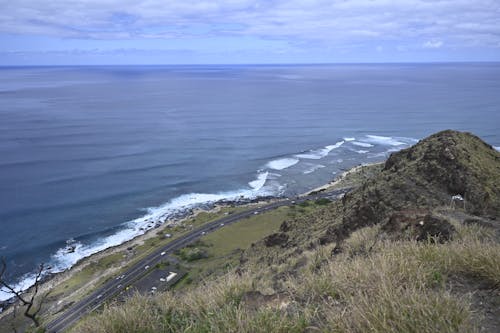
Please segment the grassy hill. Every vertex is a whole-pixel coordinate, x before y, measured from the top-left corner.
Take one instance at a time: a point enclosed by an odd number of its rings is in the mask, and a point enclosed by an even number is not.
[[[359,170],[363,182],[339,201],[310,203],[292,208],[277,221],[273,218],[271,233],[237,252],[238,258],[233,266],[225,268],[225,273],[211,274],[175,290],[151,297],[137,296],[123,304],[110,305],[100,313],[85,320],[75,328],[75,332],[408,332],[497,332],[500,328],[500,154],[474,135],[452,131],[444,131],[428,137],[414,146],[392,155],[383,166]],[[217,242],[224,242],[224,237],[213,236]],[[266,233],[259,231],[259,238]]]

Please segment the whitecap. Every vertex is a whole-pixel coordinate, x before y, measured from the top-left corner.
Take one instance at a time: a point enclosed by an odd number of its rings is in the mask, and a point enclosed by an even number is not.
[[[356,140],[356,138],[352,137],[346,137],[342,139],[347,142],[348,142]]]
[[[264,185],[266,181],[269,174],[269,172],[261,172],[263,173],[259,173],[257,179],[248,183],[253,189],[257,191],[261,189]]]
[[[351,142],[351,144],[358,146],[367,148],[375,146],[369,143],[356,141],[352,141],[354,142]]]
[[[317,170],[325,167],[324,165],[318,164],[312,164],[309,168],[304,171],[303,170],[303,174],[308,174],[312,173]]]
[[[316,150],[312,150],[307,152],[295,155],[295,157],[305,159],[320,159],[325,157],[333,150],[338,148],[343,145],[346,141],[339,141],[333,145],[329,145],[324,147],[324,148]]]
[[[282,170],[290,167],[298,163],[300,159],[292,158],[283,158],[281,159],[273,160],[267,163],[266,166],[271,169],[278,170]]]
[[[283,176],[282,175],[278,173],[272,173],[271,171],[268,175],[267,179],[270,180],[274,180],[279,178]]]
[[[405,145],[406,143],[392,137],[379,136],[375,135],[366,135],[367,138],[366,141],[382,145],[387,145],[394,146]]]
[[[357,152],[359,154],[365,154],[369,152],[368,150],[355,150],[355,152]]]

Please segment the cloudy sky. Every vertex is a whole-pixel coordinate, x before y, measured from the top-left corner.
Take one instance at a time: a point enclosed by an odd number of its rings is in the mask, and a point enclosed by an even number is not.
[[[180,0],[0,0],[0,65],[49,64],[112,64],[287,63],[386,62],[473,61],[500,61],[500,0],[266,0],[222,0],[202,1]]]

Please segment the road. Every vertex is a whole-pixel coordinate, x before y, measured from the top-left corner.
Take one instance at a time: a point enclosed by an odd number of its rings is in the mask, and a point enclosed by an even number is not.
[[[69,328],[85,315],[90,313],[97,309],[105,302],[110,300],[126,287],[139,279],[147,273],[146,265],[150,269],[154,269],[155,265],[165,259],[165,256],[171,254],[175,251],[184,247],[201,237],[205,234],[248,217],[284,206],[288,206],[310,200],[316,200],[322,198],[334,198],[339,195],[345,193],[350,189],[345,189],[327,192],[322,192],[293,199],[285,199],[277,201],[258,207],[241,212],[232,214],[203,225],[197,228],[159,248],[122,273],[122,279],[112,279],[84,298],[70,307],[57,318],[50,322],[46,326],[46,331],[51,333],[62,332]]]

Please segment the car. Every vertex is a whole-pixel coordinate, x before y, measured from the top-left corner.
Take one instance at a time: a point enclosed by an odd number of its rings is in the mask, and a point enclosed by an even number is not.
[[[121,288],[122,286],[120,283],[117,287],[117,289]]]
[[[222,223],[221,222],[220,226],[224,226],[226,224]]]
[[[147,270],[151,267],[148,265],[147,265],[143,268],[146,270]]]
[[[96,299],[99,299],[104,295],[100,294],[98,295],[97,295]]]
[[[167,253],[164,251],[159,254],[162,256],[163,256]]]
[[[201,231],[201,235],[205,235],[206,233],[204,230],[202,233]]]
[[[159,279],[161,282],[165,282],[167,280],[165,278],[161,278]]]
[[[256,211],[252,214],[257,215],[260,213],[257,211]]]
[[[164,236],[167,238],[171,238],[173,236],[169,233],[166,233]]]

